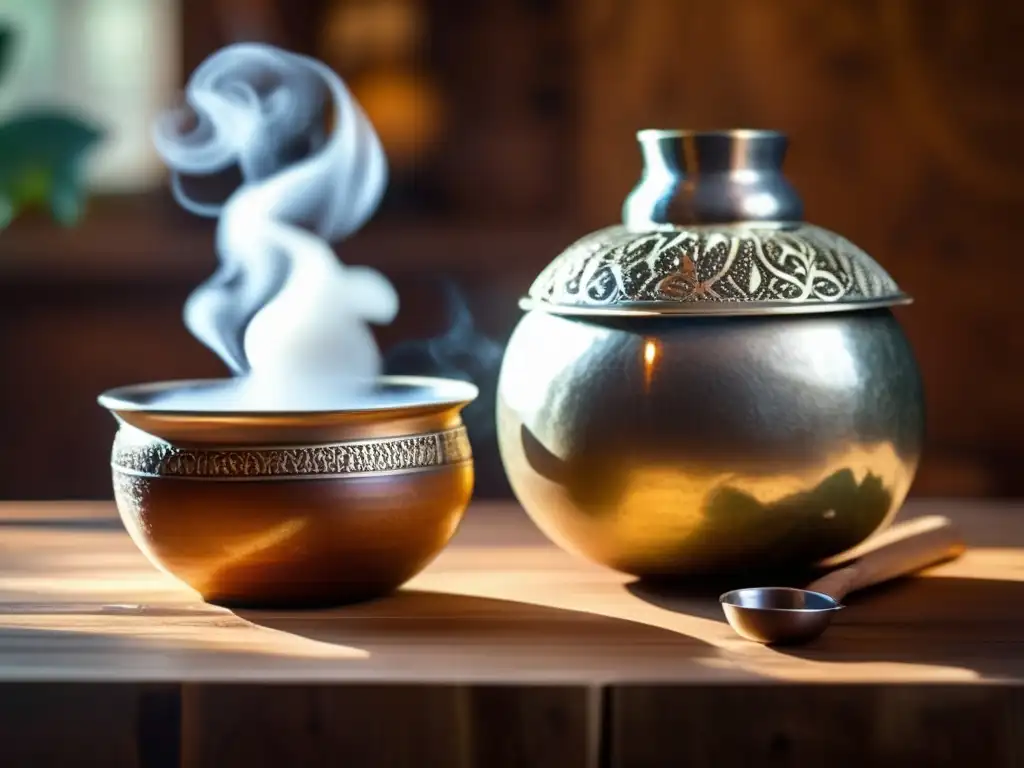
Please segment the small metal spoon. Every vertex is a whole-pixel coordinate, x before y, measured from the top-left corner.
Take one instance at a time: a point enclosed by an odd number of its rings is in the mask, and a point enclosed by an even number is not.
[[[835,612],[843,608],[840,601],[850,593],[906,575],[960,555],[966,548],[960,534],[949,519],[941,516],[926,516],[895,525],[866,544],[864,552],[851,564],[833,571],[803,589],[776,587],[738,589],[723,594],[720,599],[726,618],[735,631],[746,639],[765,644],[796,644],[814,639],[826,629]]]

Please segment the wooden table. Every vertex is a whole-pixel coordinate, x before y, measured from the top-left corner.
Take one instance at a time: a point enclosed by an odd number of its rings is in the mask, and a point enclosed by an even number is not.
[[[548,543],[514,505],[478,505],[471,509],[453,544],[427,571],[392,598],[346,609],[306,613],[234,613],[202,603],[194,593],[152,568],[131,543],[108,504],[0,504],[0,766],[422,766],[471,767],[556,766],[900,765],[947,764],[989,766],[1024,765],[1024,505],[965,502],[911,503],[904,515],[940,511],[960,521],[972,547],[964,558],[854,599],[817,644],[793,650],[775,650],[739,640],[724,623],[713,590],[668,593],[639,585],[628,577],[575,560]]]

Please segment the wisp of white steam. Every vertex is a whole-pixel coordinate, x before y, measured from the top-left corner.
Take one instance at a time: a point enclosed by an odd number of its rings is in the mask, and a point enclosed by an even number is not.
[[[349,395],[369,390],[383,365],[370,325],[391,323],[398,310],[397,292],[385,277],[370,267],[345,266],[328,244],[351,235],[374,214],[387,184],[387,164],[380,142],[370,122],[338,76],[319,61],[261,44],[236,44],[216,52],[195,70],[187,86],[186,99],[195,125],[185,130],[187,112],[171,112],[158,119],[153,134],[156,149],[172,172],[172,188],[179,203],[198,215],[218,217],[217,246],[220,263],[216,273],[191,294],[184,308],[184,322],[193,335],[215,352],[239,379],[233,402],[239,409],[318,409],[335,407]],[[194,201],[184,189],[181,177],[216,175],[235,166],[241,171],[243,183],[222,206]],[[327,136],[318,125],[329,97],[333,110],[332,130]]]

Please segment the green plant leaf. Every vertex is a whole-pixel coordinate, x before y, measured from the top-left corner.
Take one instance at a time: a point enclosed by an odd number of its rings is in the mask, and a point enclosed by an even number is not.
[[[81,183],[81,166],[86,154],[102,140],[104,133],[102,128],[61,110],[49,110],[21,114],[10,120],[0,122],[0,229],[22,209],[47,207],[59,223],[69,226],[77,222],[81,215],[85,190]]]

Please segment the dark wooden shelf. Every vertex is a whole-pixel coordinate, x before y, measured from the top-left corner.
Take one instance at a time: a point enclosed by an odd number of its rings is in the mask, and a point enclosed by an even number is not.
[[[76,228],[62,228],[41,213],[25,215],[0,235],[0,283],[129,282],[164,281],[193,283],[210,273],[215,259],[215,222],[192,218],[158,197],[145,195],[132,199],[101,199],[93,203],[85,219]],[[348,241],[334,246],[346,263],[372,265],[391,275],[448,272],[508,276],[521,279],[537,272],[580,233],[564,223],[520,226],[424,221],[392,217],[373,222]]]

